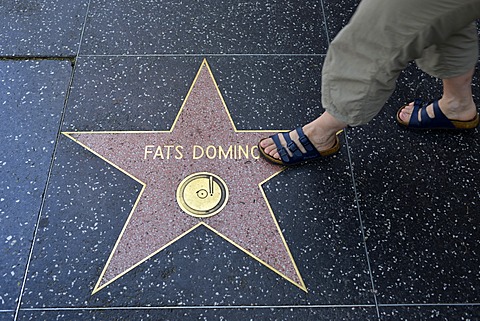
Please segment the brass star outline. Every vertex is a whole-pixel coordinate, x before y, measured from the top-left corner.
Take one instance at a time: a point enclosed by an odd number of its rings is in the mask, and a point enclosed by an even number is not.
[[[307,289],[301,276],[288,246],[265,193],[262,186],[285,169],[277,166],[275,172],[262,181],[257,185],[263,199],[276,229],[276,232],[280,239],[289,261],[293,272],[287,273],[283,272],[271,262],[265,262],[269,260],[262,259],[251,250],[246,249],[239,240],[235,241],[224,232],[222,232],[208,223],[208,219],[204,220],[200,220],[190,228],[184,231],[135,263],[124,269],[118,274],[104,282],[105,276],[131,221],[135,214],[140,202],[145,195],[145,191],[147,188],[147,183],[140,179],[130,171],[128,171],[116,162],[112,161],[109,156],[99,152],[91,146],[86,138],[90,137],[94,140],[103,135],[109,139],[124,135],[139,135],[172,134],[175,130],[200,76],[204,70],[208,71],[208,75],[222,104],[228,118],[230,126],[234,133],[250,133],[261,134],[277,132],[283,130],[237,130],[220,90],[206,59],[204,59],[195,77],[179,111],[170,130],[166,131],[117,131],[95,132],[63,132],[62,134],[71,139],[115,168],[141,184],[142,188],[136,200],[103,270],[92,292],[92,295],[104,288],[166,248],[202,225],[268,268],[307,293]]]

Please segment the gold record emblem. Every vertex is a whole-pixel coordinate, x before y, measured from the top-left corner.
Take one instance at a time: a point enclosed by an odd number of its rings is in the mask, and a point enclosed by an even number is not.
[[[176,194],[178,204],[184,212],[192,216],[200,218],[207,218],[219,213],[225,206],[228,200],[228,189],[226,184],[219,176],[206,172],[199,172],[188,176],[178,186]]]

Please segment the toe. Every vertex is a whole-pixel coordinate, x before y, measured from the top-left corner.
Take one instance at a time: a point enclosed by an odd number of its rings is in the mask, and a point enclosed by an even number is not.
[[[400,112],[399,115],[400,120],[404,121],[405,122],[409,122],[413,110],[414,104],[412,101],[411,103],[403,107]]]
[[[266,139],[262,139],[259,144],[261,148],[262,147],[264,149],[270,146],[270,145],[274,144],[273,139],[269,138],[264,138]]]
[[[271,138],[266,138],[262,140],[261,140],[259,144],[262,149],[263,149],[264,153],[269,155],[275,158],[280,159],[280,157],[277,151],[277,148],[275,143],[273,139]]]
[[[277,149],[275,145],[270,145],[268,146],[264,149],[265,153],[266,153],[271,156],[273,156],[277,153]]]
[[[411,113],[406,111],[405,108],[400,112],[400,115],[399,116],[402,121],[407,122],[409,121],[411,114]]]

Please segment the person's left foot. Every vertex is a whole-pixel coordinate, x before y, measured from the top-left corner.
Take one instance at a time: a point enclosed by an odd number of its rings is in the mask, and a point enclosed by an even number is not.
[[[477,110],[475,105],[473,99],[463,103],[454,102],[446,103],[443,98],[438,101],[440,109],[447,118],[451,120],[467,121],[471,120],[475,118],[477,114]],[[408,124],[412,115],[414,107],[414,102],[410,103],[402,108],[398,115],[401,121]],[[426,108],[427,113],[430,118],[434,118],[433,104],[429,104]],[[419,112],[416,116],[420,122],[421,120],[421,113]]]

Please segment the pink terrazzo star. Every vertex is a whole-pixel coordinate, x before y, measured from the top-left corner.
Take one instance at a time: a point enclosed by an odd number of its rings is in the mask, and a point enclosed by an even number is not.
[[[97,292],[194,229],[203,225],[286,279],[305,291],[307,291],[261,186],[265,182],[280,172],[282,168],[259,159],[256,143],[266,135],[266,131],[237,131],[208,65],[205,60],[200,68],[171,131],[139,132],[80,132],[64,134],[142,184],[143,188],[115,246],[93,292]],[[203,172],[211,173],[221,178],[228,188],[229,196],[224,208],[217,214],[206,218],[190,216],[180,207],[176,197],[177,190],[182,181],[190,175]]]

